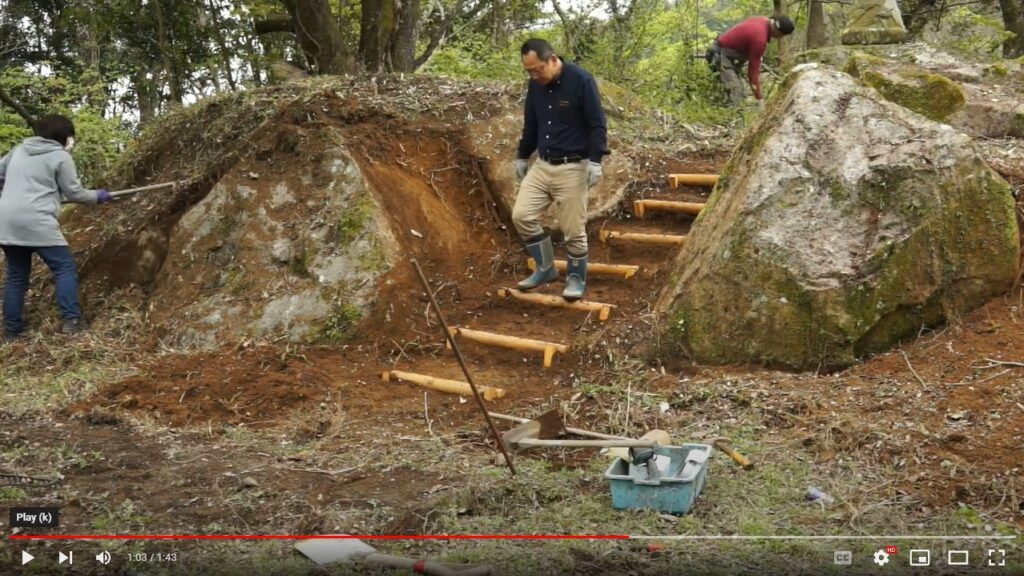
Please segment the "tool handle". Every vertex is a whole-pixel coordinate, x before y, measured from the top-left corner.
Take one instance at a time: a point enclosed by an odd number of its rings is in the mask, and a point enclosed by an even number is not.
[[[733,449],[730,446],[719,443],[714,444],[714,446],[726,454],[745,470],[750,470],[754,467],[752,462],[744,456]]]
[[[570,427],[564,429],[569,433],[592,438],[611,440],[630,440],[624,437],[606,434]],[[488,412],[492,418],[521,423],[529,422],[529,419],[493,412]]]
[[[170,187],[173,189],[177,189],[180,184],[177,180],[168,182],[144,186],[138,187],[112,192],[110,194],[111,198],[116,198],[137,193]]]
[[[523,438],[516,441],[517,444],[526,447],[580,447],[603,448],[628,447],[635,447],[656,448],[660,446],[657,442],[648,440],[610,439],[612,440],[549,440],[530,438]]]

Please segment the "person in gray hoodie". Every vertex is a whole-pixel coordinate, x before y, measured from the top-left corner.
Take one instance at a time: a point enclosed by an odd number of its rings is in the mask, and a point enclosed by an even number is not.
[[[38,254],[51,271],[56,287],[56,297],[62,320],[61,333],[75,334],[86,328],[78,298],[78,282],[73,255],[60,229],[58,218],[62,201],[92,204],[109,202],[111,197],[107,189],[87,190],[81,185],[70,151],[74,143],[75,128],[70,119],[60,115],[46,115],[35,121],[33,128],[35,136],[26,139],[0,160],[0,246],[6,258],[6,278],[3,297],[4,340],[13,340],[20,337],[24,329],[22,317],[25,297],[29,284],[33,253]]]

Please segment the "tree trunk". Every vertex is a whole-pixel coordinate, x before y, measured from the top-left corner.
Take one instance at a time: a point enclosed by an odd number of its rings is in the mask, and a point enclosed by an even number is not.
[[[165,76],[171,93],[173,103],[181,104],[184,98],[183,87],[174,62],[172,43],[166,29],[163,12],[162,0],[154,0],[150,3],[153,7],[157,25],[158,46],[164,69]]]
[[[417,43],[419,30],[420,0],[398,0],[397,14],[398,21],[391,44],[391,54],[392,72],[412,72],[415,68],[416,56],[415,51]]]
[[[565,43],[565,52],[571,52],[574,56],[578,56],[577,52],[575,48],[575,43],[572,34],[572,24],[571,20],[559,4],[557,0],[551,0],[551,3],[562,24],[563,30],[563,35]]]
[[[1011,58],[1016,58],[1024,55],[1024,18],[1022,18],[1022,0],[999,0],[1005,30],[1014,34],[1014,36],[1004,41],[1003,46],[1003,57],[1008,59]]]
[[[237,86],[234,79],[230,59],[232,53],[228,51],[227,42],[223,30],[225,26],[221,16],[221,7],[219,2],[210,1],[210,9],[212,16],[212,26],[210,31],[217,45],[220,59],[220,65],[226,78],[229,88],[233,91],[237,90]],[[218,84],[217,89],[221,90]]]
[[[806,41],[806,48],[810,49],[823,47],[827,45],[827,31],[825,18],[824,5],[821,0],[810,0],[809,14]]]
[[[387,62],[390,51],[390,40],[393,36],[396,22],[395,0],[361,0],[362,11],[360,33],[360,46],[359,50],[362,64],[365,70],[372,73],[377,73],[386,69],[389,63]]]
[[[133,78],[134,90],[138,103],[139,117],[140,125],[144,125],[149,121],[153,119],[157,114],[159,103],[159,95],[155,81],[147,78],[148,70],[140,68],[134,72]]]
[[[26,108],[13,98],[0,86],[0,102],[9,106],[17,112],[25,121],[29,128],[32,128],[34,123],[34,117],[30,114]]]
[[[307,68],[317,74],[344,74],[352,71],[340,29],[336,25],[328,0],[281,0],[292,19],[292,25],[308,64]]]
[[[778,57],[780,61],[783,60],[788,50],[788,37],[784,35],[784,37],[777,39],[778,45]],[[773,16],[782,16],[786,15],[786,5],[785,0],[773,0]]]

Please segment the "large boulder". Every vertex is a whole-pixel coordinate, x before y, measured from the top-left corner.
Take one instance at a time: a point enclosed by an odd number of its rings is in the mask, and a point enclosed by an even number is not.
[[[935,120],[942,121],[972,136],[989,138],[1024,137],[1024,101],[1018,88],[1024,81],[1020,65],[1014,61],[991,64],[967,63],[924,43],[878,46],[838,46],[801,52],[795,59],[800,63],[817,62],[840,69],[856,77],[863,83],[874,88],[885,98]]]
[[[969,137],[882,99],[842,72],[812,64],[796,67],[735,151],[703,213],[698,218],[656,306],[665,320],[666,342],[683,348],[700,361],[765,363],[800,369],[833,368],[850,365],[860,356],[884,349],[922,329],[969,310],[1012,286],[1017,270],[1018,233],[1010,187],[983,162]]]
[[[841,34],[841,40],[843,44],[889,44],[901,42],[906,37],[906,30],[896,0],[857,0],[849,12],[850,24]]]
[[[344,339],[368,311],[376,293],[378,277],[390,269],[398,251],[391,227],[378,207],[378,201],[338,130],[321,132],[318,142],[302,141],[296,151],[306,158],[300,178],[289,168],[275,170],[262,162],[241,163],[222,177],[200,201],[186,211],[170,231],[166,258],[154,281],[150,318],[165,338],[181,346],[209,347],[247,335],[285,335],[292,341]]]
[[[936,121],[943,121],[963,108],[965,104],[964,92],[959,84],[940,74],[932,72],[913,65],[904,64],[865,54],[856,54],[847,61],[844,67],[844,71],[857,78],[863,83],[875,89],[885,98]]]

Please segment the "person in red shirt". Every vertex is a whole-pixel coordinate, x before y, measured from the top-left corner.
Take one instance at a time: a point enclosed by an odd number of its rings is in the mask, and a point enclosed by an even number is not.
[[[747,19],[729,29],[714,41],[708,53],[709,62],[714,70],[718,73],[729,94],[730,102],[733,106],[740,106],[744,97],[744,88],[739,76],[742,66],[747,63],[749,81],[756,99],[761,102],[762,96],[759,76],[761,60],[771,38],[780,38],[793,32],[794,24],[788,16],[765,17],[755,16]]]

